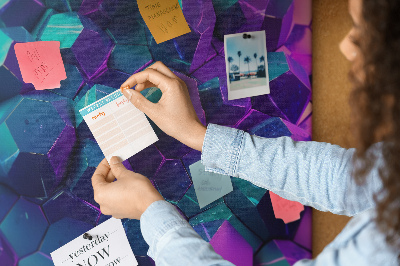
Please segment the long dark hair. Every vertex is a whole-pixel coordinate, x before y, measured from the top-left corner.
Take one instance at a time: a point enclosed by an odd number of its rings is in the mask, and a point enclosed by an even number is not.
[[[355,40],[355,44],[359,47],[362,60],[358,65],[354,65],[350,75],[354,88],[350,101],[355,119],[354,128],[358,142],[355,160],[362,163],[355,168],[354,176],[359,185],[363,182],[373,166],[376,160],[375,156],[367,151],[376,141],[383,141],[382,155],[385,165],[378,170],[384,188],[374,197],[377,213],[376,222],[380,230],[386,237],[386,242],[396,250],[400,250],[400,17],[400,0],[362,0],[362,20],[360,34]],[[360,79],[359,72],[363,73]]]

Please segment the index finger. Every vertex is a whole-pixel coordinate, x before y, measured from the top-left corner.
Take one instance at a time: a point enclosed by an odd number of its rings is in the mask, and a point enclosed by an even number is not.
[[[106,180],[107,175],[110,170],[110,167],[106,159],[103,159],[98,166],[94,173],[92,177],[92,184],[93,188],[100,186],[98,185],[103,185],[108,183]]]
[[[158,61],[156,62],[148,67],[148,68],[153,69],[171,78],[179,79],[178,78],[165,64],[164,64],[160,61]]]
[[[157,87],[163,92],[173,81],[174,80],[156,70],[149,68],[145,70],[134,74],[125,81],[121,86],[121,88],[126,88],[124,87],[129,86],[129,88],[131,88],[137,84],[144,83],[148,81],[155,85]]]

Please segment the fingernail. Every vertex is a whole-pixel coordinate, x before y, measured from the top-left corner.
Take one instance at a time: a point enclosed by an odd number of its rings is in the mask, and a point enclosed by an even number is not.
[[[110,160],[110,164],[118,164],[122,162],[121,158],[117,156],[113,156]]]
[[[123,93],[125,97],[129,100],[131,100],[132,95],[132,91],[129,89],[125,89],[124,91],[123,89]]]

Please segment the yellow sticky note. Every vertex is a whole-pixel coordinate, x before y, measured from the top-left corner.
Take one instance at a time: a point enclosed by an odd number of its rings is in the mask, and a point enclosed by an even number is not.
[[[183,13],[179,4],[178,0],[162,0],[137,0],[138,7],[141,14],[143,18],[154,38],[157,43],[158,44],[171,39],[182,35],[190,32],[190,29],[184,17]]]

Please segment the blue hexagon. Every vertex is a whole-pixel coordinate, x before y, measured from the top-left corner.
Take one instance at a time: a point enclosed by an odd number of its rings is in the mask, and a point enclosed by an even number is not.
[[[98,219],[101,212],[96,208],[79,198],[78,198],[70,192],[65,190],[56,193],[56,194],[46,202],[42,206],[45,214],[49,222],[52,224],[64,218],[65,217],[69,217],[92,225],[96,225]],[[64,206],[61,209],[60,206]]]
[[[32,254],[23,258],[19,261],[18,266],[30,266],[34,265],[47,266],[54,266],[54,265],[51,259],[46,255],[40,252],[36,252]]]
[[[42,154],[46,154],[50,149],[66,125],[50,102],[38,101],[34,100],[24,99],[11,114],[6,121],[6,123],[21,153],[22,152],[29,152]]]
[[[123,226],[129,242],[132,248],[133,253],[138,256],[144,256],[146,255],[149,248],[148,244],[146,242],[143,238],[140,228],[140,220],[127,219],[123,222]]]
[[[14,48],[15,42],[22,42],[33,41],[33,39],[27,31],[21,27],[16,28],[8,29],[0,29],[0,41],[1,45],[0,54],[0,75],[1,79],[0,88],[0,102],[10,98],[18,94],[21,90],[23,84],[21,75],[17,59],[15,53]]]
[[[23,26],[26,30],[30,31],[34,26],[37,21],[41,16],[44,12],[46,8],[40,1],[32,0],[8,0],[0,2],[0,20],[3,21],[6,27],[12,27]],[[30,12],[26,12],[27,9]]]
[[[40,207],[35,204],[30,202],[21,197],[13,207],[6,217],[0,224],[0,230],[12,246],[19,258],[22,257],[37,250],[40,243],[47,228],[48,223]]]
[[[0,222],[4,218],[13,205],[17,200],[18,199],[18,195],[16,194],[10,189],[4,185],[0,184],[0,207],[1,205],[0,212]]]
[[[18,194],[33,197],[47,197],[54,188],[56,181],[54,170],[46,155],[43,155],[31,153],[19,152],[11,167],[7,176],[0,178],[0,181],[5,183],[14,189]]]
[[[43,240],[43,242],[40,248],[40,251],[48,255],[60,247],[66,244],[87,231],[93,228],[93,226],[84,222],[73,219],[69,217],[66,217],[50,225]]]
[[[131,74],[141,69],[145,66],[149,65],[152,61],[152,57],[147,46],[139,45],[117,45],[114,47],[108,62],[108,67],[120,70],[126,73],[130,73]],[[130,59],[127,55],[135,55],[134,60]]]

